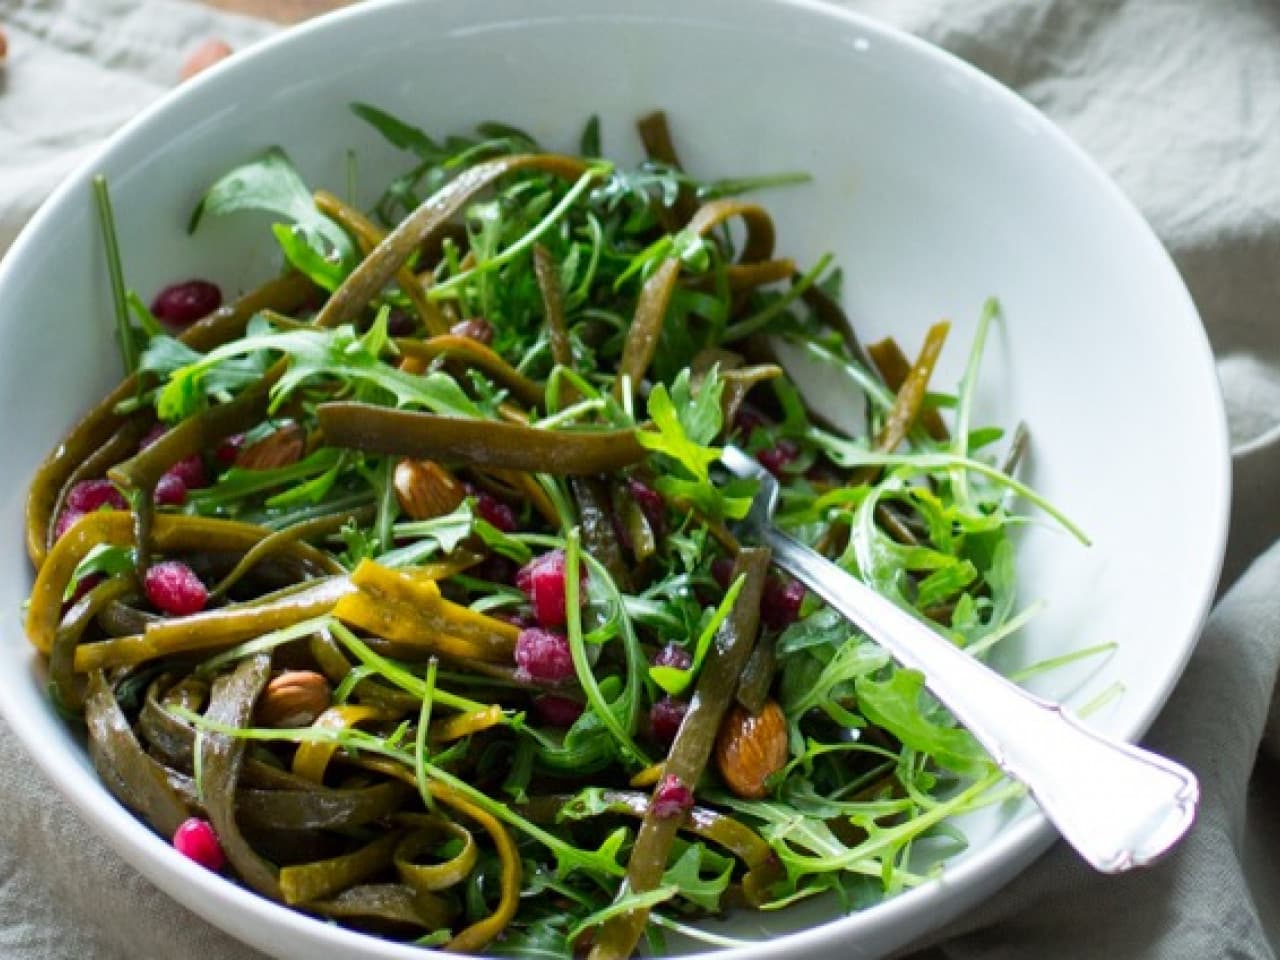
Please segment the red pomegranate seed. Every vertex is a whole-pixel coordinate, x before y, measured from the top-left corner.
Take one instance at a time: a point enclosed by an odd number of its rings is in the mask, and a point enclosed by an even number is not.
[[[391,311],[388,318],[387,331],[391,337],[408,337],[417,331],[417,319],[407,311],[396,308]]]
[[[55,539],[59,539],[79,520],[86,515],[86,511],[70,509],[64,509],[59,515],[55,527]]]
[[[795,443],[785,438],[779,440],[773,447],[759,451],[756,455],[757,461],[775,476],[781,478],[784,468],[798,457],[800,453],[800,447]]]
[[[667,696],[657,701],[652,706],[649,714],[650,726],[654,739],[664,745],[670,745],[675,739],[688,709],[687,702]]]
[[[532,627],[521,631],[517,639],[515,654],[515,660],[518,668],[517,674],[521,679],[547,683],[556,683],[572,677],[575,673],[569,643],[565,635],[555,631]]]
[[[476,317],[455,323],[450,329],[450,334],[474,340],[486,346],[492,343],[494,336],[494,329],[488,321],[480,317]]]
[[[154,501],[157,505],[178,506],[185,504],[187,497],[187,487],[180,476],[171,471],[163,474],[157,483],[154,492]]]
[[[516,586],[530,597],[536,619],[544,627],[558,627],[566,624],[565,573],[565,558],[563,550],[555,550],[535,558],[518,571],[516,577]],[[585,569],[579,568],[579,605],[585,604],[588,577]]]
[[[517,522],[515,513],[511,507],[505,503],[486,493],[480,493],[477,498],[476,505],[476,511],[481,518],[503,533],[513,533],[517,528]]]
[[[665,819],[681,816],[694,806],[694,794],[676,775],[666,774],[656,789],[652,799],[652,810],[655,817]]]
[[[197,454],[193,454],[174,463],[167,472],[179,478],[184,484],[187,489],[199,489],[208,485],[208,474],[203,459]]]
[[[139,443],[139,450],[147,449],[167,433],[169,428],[164,423],[156,423],[143,437]]]
[[[164,561],[149,568],[144,579],[144,588],[150,604],[163,613],[175,616],[183,616],[199,612],[207,604],[208,594],[206,587],[190,567],[179,561]]]
[[[125,498],[108,479],[103,478],[82,481],[74,485],[68,493],[66,500],[66,509],[84,512],[91,512],[105,507],[122,510],[127,509],[128,504]]]
[[[766,580],[763,588],[760,609],[760,618],[766,626],[775,630],[782,630],[797,620],[806,592],[804,586],[797,581],[787,580],[771,575]]]
[[[664,527],[665,515],[665,502],[660,494],[654,489],[638,479],[629,479],[627,485],[628,491],[632,498],[636,501],[654,533],[660,535]]]
[[[584,711],[584,705],[569,698],[550,694],[538,697],[533,702],[533,710],[538,719],[543,723],[549,726],[566,728],[572,726]]]
[[[179,825],[172,838],[173,845],[178,852],[202,866],[216,872],[222,869],[225,862],[225,856],[213,826],[206,820],[192,816]]]
[[[727,590],[731,584],[734,564],[732,560],[726,557],[717,557],[712,563],[710,572],[713,578],[722,590]]]
[[[221,290],[215,285],[204,280],[194,279],[171,285],[161,290],[152,303],[151,309],[156,318],[168,323],[181,326],[188,325],[212,313],[222,305]]]
[[[245,434],[236,434],[223,440],[215,450],[214,456],[218,463],[224,466],[230,466],[234,464],[245,441]]]
[[[489,554],[479,563],[467,571],[468,575],[497,584],[512,584],[518,572],[515,562],[507,557],[495,552]],[[533,625],[530,621],[523,625]]]
[[[760,411],[756,408],[747,404],[742,404],[735,413],[733,421],[734,430],[749,438],[753,431],[770,425],[769,419]]]
[[[107,578],[103,573],[92,573],[80,579],[68,601],[63,604],[64,611],[82,598]]]
[[[673,642],[668,644],[651,658],[651,665],[670,667],[681,670],[687,670],[692,664],[692,656],[685,648]]]

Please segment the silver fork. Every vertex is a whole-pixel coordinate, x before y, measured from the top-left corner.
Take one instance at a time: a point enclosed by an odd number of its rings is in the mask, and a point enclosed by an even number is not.
[[[1199,796],[1198,780],[1189,770],[1166,758],[1091,731],[1063,706],[1033,696],[964,652],[920,620],[772,524],[779,491],[775,478],[744,452],[731,445],[724,448],[721,461],[735,475],[759,479],[760,485],[749,514],[736,530],[743,539],[771,547],[774,563],[804,584],[886,650],[900,665],[922,672],[927,688],[976,738],[1005,773],[1028,788],[1049,820],[1086,861],[1101,872],[1117,873],[1153,862],[1177,843],[1193,822]]]

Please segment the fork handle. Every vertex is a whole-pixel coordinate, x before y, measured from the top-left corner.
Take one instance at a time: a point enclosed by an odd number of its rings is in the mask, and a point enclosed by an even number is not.
[[[968,654],[913,616],[805,545],[771,527],[763,534],[779,567],[793,575],[883,647],[899,664],[922,673],[928,688],[976,738],[1006,774],[1027,786],[1050,821],[1087,862],[1104,873],[1116,873],[1154,861],[1172,847],[1193,822],[1200,792],[1195,775],[1181,765],[1140,748],[1105,737],[1089,729],[1066,708],[1031,695]]]

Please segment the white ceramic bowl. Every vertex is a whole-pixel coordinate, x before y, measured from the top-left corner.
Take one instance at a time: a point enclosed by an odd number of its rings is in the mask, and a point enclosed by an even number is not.
[[[1120,644],[1106,663],[1054,673],[1037,689],[1079,703],[1118,683],[1125,693],[1093,720],[1110,734],[1137,738],[1158,712],[1190,653],[1216,583],[1225,536],[1229,480],[1223,412],[1207,342],[1188,294],[1153,233],[1109,180],[1045,118],[991,79],[925,44],[847,13],[801,0],[490,0],[365,4],[265,43],[172,94],[119,133],[46,204],[0,266],[0,434],[8,481],[0,495],[0,610],[0,701],[13,728],[68,799],[145,875],[198,913],[266,951],[286,957],[421,958],[424,952],[351,933],[285,910],[191,865],[122,809],[98,783],[81,748],[44,696],[44,671],[22,634],[17,613],[32,580],[20,537],[25,482],[50,445],[118,376],[108,289],[88,184],[93,171],[105,172],[113,189],[128,282],[145,293],[188,275],[210,276],[231,291],[248,289],[276,266],[269,233],[251,216],[218,221],[190,239],[183,228],[194,203],[215,175],[273,143],[286,147],[312,185],[343,185],[347,148],[358,148],[362,199],[410,163],[346,111],[349,100],[371,101],[432,131],[461,132],[488,118],[519,124],[553,147],[569,148],[589,112],[603,117],[607,154],[636,160],[633,118],[655,106],[667,108],[686,167],[707,177],[807,169],[814,183],[768,195],[784,251],[807,263],[830,248],[847,270],[846,305],[868,338],[892,332],[910,346],[939,315],[954,318],[957,329],[937,382],[956,383],[981,301],[999,294],[1008,318],[993,338],[979,400],[984,421],[1030,423],[1034,440],[1030,479],[1095,537],[1087,551],[1048,527],[1029,531],[1020,563],[1026,597],[1045,597],[1050,608],[1005,655],[1013,665],[1104,640]],[[875,957],[921,935],[991,894],[1045,849],[1053,834],[1029,803],[968,818],[971,849],[938,880],[854,916],[836,919],[833,904],[812,903],[778,915],[738,917],[718,930],[768,941],[722,957]]]

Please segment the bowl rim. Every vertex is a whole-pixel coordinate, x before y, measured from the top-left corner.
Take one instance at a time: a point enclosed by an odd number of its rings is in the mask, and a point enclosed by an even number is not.
[[[1187,636],[1145,708],[1119,735],[1132,742],[1141,737],[1164,706],[1193,653],[1214,598],[1224,562],[1231,501],[1231,467],[1226,412],[1211,345],[1201,317],[1170,254],[1136,206],[1091,156],[1054,122],[1014,90],[955,55],[893,25],[823,0],[753,0],[757,5],[793,13],[812,23],[835,21],[879,43],[894,46],[963,77],[1065,152],[1155,255],[1157,264],[1166,269],[1191,323],[1186,335],[1214,386],[1213,407],[1206,415],[1219,494],[1211,524],[1212,562],[1206,566]],[[186,860],[114,798],[91,772],[70,756],[44,749],[38,725],[0,696],[0,711],[38,766],[83,818],[122,856],[167,895],[241,941],[261,946],[267,938],[251,937],[242,924],[230,927],[221,917],[234,914],[251,917],[275,931],[274,942],[290,935],[360,955],[390,960],[451,956],[433,949],[400,944],[330,924],[288,908]],[[947,867],[944,875],[859,912],[841,916],[766,941],[685,955],[705,960],[782,960],[801,950],[837,950],[874,926],[895,925],[953,903],[954,888],[984,886],[983,902],[1000,887],[1012,881],[1049,848],[1057,835],[1038,808],[1031,808],[977,854]],[[407,8],[427,9],[455,4],[459,0],[385,0],[378,4],[348,6],[279,31],[162,95],[90,152],[42,203],[0,262],[0,292],[61,207],[87,185],[94,172],[138,132],[170,112],[181,109],[183,101],[246,66],[269,58],[281,49],[364,18],[397,17]],[[683,12],[719,21],[725,0],[699,0]],[[574,16],[583,21],[625,19],[632,2]],[[941,926],[927,921],[916,928],[915,940]],[[537,0],[528,10],[555,9],[556,0]],[[13,681],[0,678],[0,688]]]

